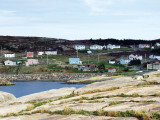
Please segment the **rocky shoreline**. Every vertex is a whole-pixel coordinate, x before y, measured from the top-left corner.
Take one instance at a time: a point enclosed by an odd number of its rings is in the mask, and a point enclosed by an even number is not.
[[[52,80],[65,81],[69,79],[69,73],[54,73],[52,74],[17,74],[19,75],[15,74],[0,74],[0,79],[8,80],[12,81],[21,80]],[[101,76],[103,74],[101,73],[70,73],[70,79],[72,80],[76,80],[84,78],[88,78],[97,76]]]
[[[44,120],[100,120],[104,119],[105,120],[159,120],[160,118],[160,78],[160,72],[152,72],[154,73],[143,74],[142,76],[138,76],[130,77],[132,76],[120,77],[104,81],[97,82],[90,84],[78,89],[74,88],[67,88],[55,89],[25,96],[18,98],[10,97],[8,100],[8,97],[4,100],[0,106],[0,115],[2,120],[27,120],[29,119]],[[3,94],[5,93],[0,93],[0,95]]]
[[[0,86],[6,86],[15,85],[15,84],[7,80],[0,80]]]
[[[0,74],[0,86],[11,85],[15,85],[11,82],[16,81],[31,81],[35,80],[44,81],[68,81],[69,79],[69,73],[56,73],[52,74],[17,74],[19,75],[13,74]],[[70,80],[80,80],[86,78],[91,78],[97,76],[102,76],[102,74],[100,73],[70,73]]]

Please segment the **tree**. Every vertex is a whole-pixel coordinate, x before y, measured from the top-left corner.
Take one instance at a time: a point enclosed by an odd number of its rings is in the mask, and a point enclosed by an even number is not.
[[[105,70],[105,65],[103,63],[99,65],[98,68],[100,70]]]
[[[141,65],[141,61],[138,59],[133,59],[135,60],[131,60],[129,65]]]

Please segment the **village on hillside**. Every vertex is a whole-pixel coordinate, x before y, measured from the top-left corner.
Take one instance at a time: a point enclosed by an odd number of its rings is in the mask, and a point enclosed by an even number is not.
[[[34,40],[35,38],[12,37],[8,37],[0,37],[1,42],[0,63],[0,73],[3,74],[7,73],[14,74],[27,74],[54,73],[58,73],[62,72],[67,73],[69,72],[74,73],[108,73],[115,74],[132,73],[136,73],[145,71],[156,70],[160,70],[160,55],[159,50],[160,46],[160,42],[156,41],[149,43],[146,41],[142,41],[138,42],[133,40],[127,46],[127,43],[124,44],[120,41],[112,40],[94,40],[74,41],[69,41],[61,39],[50,39],[45,40],[44,38],[39,40]],[[24,46],[29,45],[30,42],[30,46]]]

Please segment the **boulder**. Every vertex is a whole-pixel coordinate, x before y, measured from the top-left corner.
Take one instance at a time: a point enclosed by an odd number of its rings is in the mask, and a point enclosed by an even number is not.
[[[0,104],[1,104],[10,100],[14,100],[15,98],[15,96],[9,93],[0,91]]]

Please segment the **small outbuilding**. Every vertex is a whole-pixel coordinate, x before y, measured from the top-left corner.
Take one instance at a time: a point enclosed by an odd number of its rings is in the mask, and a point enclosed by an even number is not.
[[[116,69],[114,68],[109,68],[108,71],[110,73],[116,73]]]

